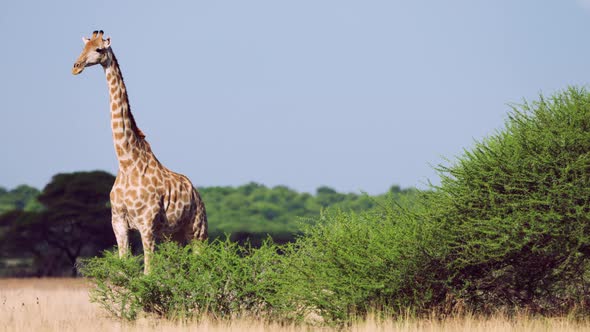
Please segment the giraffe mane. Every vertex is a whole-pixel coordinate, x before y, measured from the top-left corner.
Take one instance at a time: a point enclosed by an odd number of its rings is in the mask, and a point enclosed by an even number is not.
[[[136,136],[142,140],[146,137],[142,130],[138,128],[132,112],[131,113],[131,109],[128,96],[126,89],[123,94],[123,97],[129,109],[128,110],[129,117],[131,124],[132,129]],[[114,62],[117,68],[119,68],[119,75],[123,83],[124,83],[124,79],[117,60],[114,54],[111,49],[112,62],[113,61]]]
[[[146,136],[145,135],[138,127],[136,123],[133,115],[130,108],[129,107],[128,113],[129,111],[129,116],[132,126],[132,128],[135,134],[141,139],[145,139]],[[127,98],[126,92],[125,94],[125,98]]]

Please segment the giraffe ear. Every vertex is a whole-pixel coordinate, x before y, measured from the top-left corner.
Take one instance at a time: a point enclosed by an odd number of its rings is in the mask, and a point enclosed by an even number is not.
[[[104,44],[104,48],[106,48],[110,47],[111,43],[110,37],[107,37],[106,40],[105,39],[103,46]]]
[[[82,39],[85,45],[86,44],[90,41],[90,39],[86,37],[82,37]]]

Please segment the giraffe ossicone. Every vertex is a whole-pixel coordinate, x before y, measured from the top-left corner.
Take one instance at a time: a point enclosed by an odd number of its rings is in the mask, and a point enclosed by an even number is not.
[[[186,176],[173,172],[160,163],[154,154],[142,131],[138,127],[131,112],[126,88],[118,62],[111,48],[110,38],[103,39],[104,32],[94,31],[91,38],[83,38],[84,47],[72,70],[73,75],[79,74],[87,67],[99,64],[104,68],[109,93],[112,135],[119,166],[118,174],[110,194],[112,217],[112,225],[116,238],[120,257],[126,256],[129,248],[129,230],[137,229],[141,236],[144,253],[144,272],[148,274],[150,267],[150,259],[154,251],[156,242],[167,237],[184,244],[194,239],[206,241],[208,227],[205,206],[199,193]]]

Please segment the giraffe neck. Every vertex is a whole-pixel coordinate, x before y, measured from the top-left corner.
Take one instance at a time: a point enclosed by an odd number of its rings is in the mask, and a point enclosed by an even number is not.
[[[121,71],[119,67],[118,62],[111,50],[109,48],[109,57],[110,61],[104,67],[110,97],[111,125],[114,144],[120,170],[124,171],[130,167],[139,158],[146,155],[145,151],[151,154],[151,150],[142,131],[137,126],[130,108],[127,92]]]

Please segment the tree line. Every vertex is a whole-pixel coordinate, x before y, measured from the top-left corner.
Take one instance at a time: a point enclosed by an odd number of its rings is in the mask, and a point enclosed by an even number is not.
[[[0,187],[0,275],[24,276],[31,275],[39,276],[78,275],[77,262],[82,257],[93,257],[116,244],[110,221],[109,193],[115,178],[112,174],[100,171],[57,174],[42,191],[24,184],[11,190]],[[403,189],[398,186],[392,186],[387,194],[372,196],[366,194],[340,193],[330,187],[320,186],[314,194],[298,192],[285,186],[269,187],[254,182],[235,187],[221,186],[199,188],[205,201],[208,214],[210,240],[226,237],[237,243],[258,246],[269,237],[278,243],[292,242],[301,232],[302,225],[312,222],[325,208],[357,212],[372,209],[387,197],[391,197],[403,204],[410,205],[418,191],[412,188]],[[132,250],[137,254],[142,250],[139,234],[132,232],[131,237]]]

